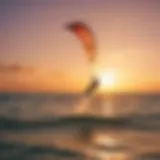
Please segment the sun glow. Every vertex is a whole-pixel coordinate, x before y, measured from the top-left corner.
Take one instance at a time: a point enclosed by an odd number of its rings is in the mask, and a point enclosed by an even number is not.
[[[110,89],[111,90],[115,89],[117,82],[117,75],[115,71],[113,70],[105,70],[107,71],[103,71],[99,72],[98,76],[100,80],[100,90]]]

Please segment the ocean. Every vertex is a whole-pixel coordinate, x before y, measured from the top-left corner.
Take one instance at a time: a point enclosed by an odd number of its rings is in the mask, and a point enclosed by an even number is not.
[[[95,95],[90,101],[89,103],[83,103],[87,100],[81,100],[80,95],[72,94],[30,93],[0,93],[0,160],[47,160],[54,159],[59,160],[66,159],[81,160],[85,159],[110,160],[160,160],[160,93],[150,94],[130,94],[126,93],[116,94],[111,94],[100,96]]]

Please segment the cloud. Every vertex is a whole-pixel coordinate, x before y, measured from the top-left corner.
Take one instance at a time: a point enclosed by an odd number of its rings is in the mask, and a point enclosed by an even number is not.
[[[34,68],[33,70],[33,67],[26,66],[19,64],[6,64],[0,63],[0,73],[29,73],[33,72]]]
[[[35,68],[28,66],[20,64],[14,64],[12,63],[8,64],[0,63],[0,91],[46,91],[53,91],[66,90],[68,85],[68,89],[69,88],[70,80],[70,74],[68,73],[66,73],[61,70],[52,70],[52,68],[46,69],[48,68]]]

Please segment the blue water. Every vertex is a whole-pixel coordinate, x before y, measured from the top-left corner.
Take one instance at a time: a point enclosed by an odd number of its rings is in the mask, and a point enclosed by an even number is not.
[[[160,159],[160,94],[113,94],[93,97],[90,103],[85,106],[83,111],[80,114],[77,109],[77,104],[80,100],[80,95],[68,94],[30,94],[0,93],[0,159],[4,160],[15,159],[43,159],[47,160],[52,159],[86,159],[84,158],[92,159],[96,157],[100,159],[147,159],[156,160]]]

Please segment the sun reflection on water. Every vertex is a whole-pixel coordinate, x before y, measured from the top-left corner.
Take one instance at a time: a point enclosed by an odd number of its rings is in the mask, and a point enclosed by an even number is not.
[[[100,160],[130,160],[134,158],[131,156],[131,152],[129,150],[120,140],[108,135],[95,134],[93,137],[92,146],[87,151],[87,156],[91,159],[95,159],[93,158]]]

